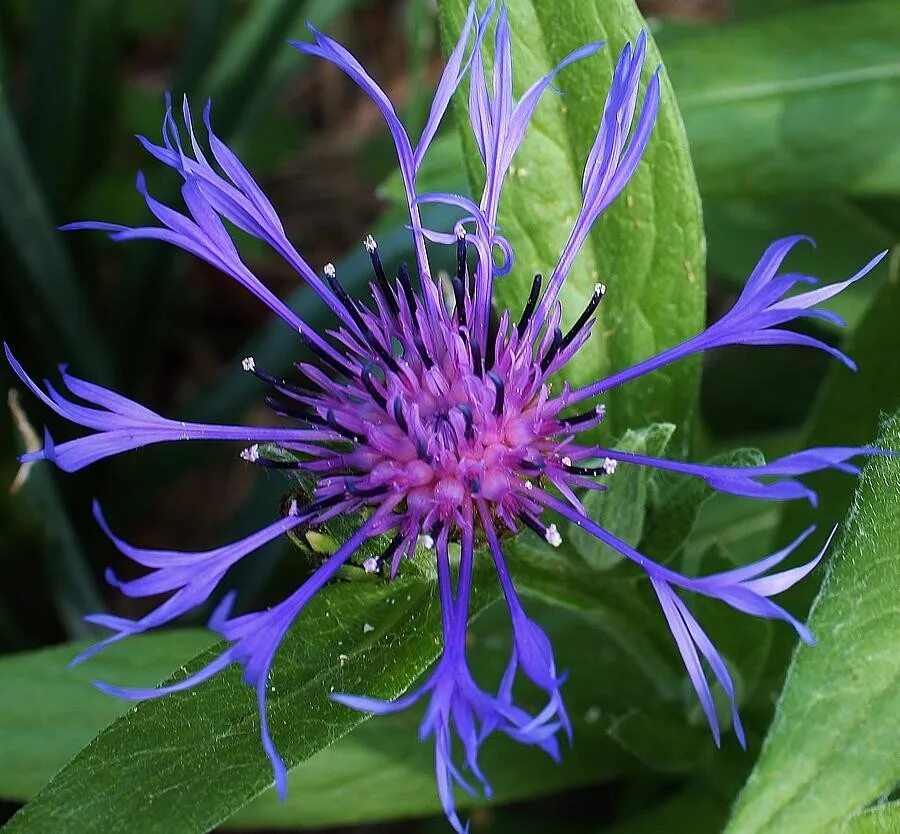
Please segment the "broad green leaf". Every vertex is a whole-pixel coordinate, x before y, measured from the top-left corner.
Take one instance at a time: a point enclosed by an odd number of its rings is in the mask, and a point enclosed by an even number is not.
[[[310,826],[341,825],[441,813],[435,784],[432,741],[423,743],[416,739],[421,710],[369,721],[295,770],[287,804],[281,807],[271,795],[264,795],[229,821],[229,827]],[[539,750],[518,745],[505,737],[491,738],[478,758],[495,791],[490,801],[458,792],[457,799],[460,808],[489,804],[492,808],[504,802],[539,796],[612,778],[633,767],[628,758],[607,738],[606,729],[612,716],[632,707],[623,692],[640,687],[631,680],[642,673],[619,654],[618,673],[627,686],[617,689],[599,683],[615,659],[582,639],[586,626],[581,616],[526,600],[528,611],[546,628],[557,650],[558,661],[573,672],[564,689],[577,741],[570,749],[566,744],[559,765]],[[471,666],[477,680],[489,690],[495,689],[509,658],[508,614],[503,603],[496,603],[473,623],[468,638]],[[531,690],[522,689],[519,702],[531,709],[540,709],[544,700]]]
[[[208,831],[272,785],[271,769],[260,745],[256,698],[234,666],[197,689],[141,704],[105,730],[58,773],[38,795],[7,824],[3,831],[98,830],[109,832],[184,834]],[[339,582],[314,597],[282,644],[272,671],[268,701],[269,720],[276,745],[290,767],[297,765],[367,720],[367,716],[333,703],[328,696],[334,691],[361,692],[382,698],[397,698],[431,663],[439,652],[439,614],[433,582],[412,573],[389,584],[362,575],[355,581]],[[487,577],[478,577],[479,605],[484,606],[496,592]],[[213,649],[190,662],[175,678],[180,678],[212,657]],[[162,791],[168,799],[163,803],[154,800]]]
[[[675,42],[664,55],[686,124],[703,196],[820,191],[860,194],[886,194],[900,191],[900,149],[895,141],[900,125],[900,66],[897,62],[895,45],[900,39],[900,20],[893,0],[873,0],[869,2],[818,4],[744,24],[717,28]]]
[[[850,818],[846,825],[840,828],[840,834],[896,834],[900,829],[900,800],[877,805],[865,810]],[[837,830],[833,833],[838,834]]]
[[[129,642],[115,645],[88,664],[69,669],[67,663],[90,643],[84,642],[0,657],[0,678],[5,682],[0,689],[0,797],[23,802],[35,794],[43,784],[103,728],[131,708],[131,703],[104,695],[90,685],[94,679],[114,680],[123,685],[139,686],[168,677],[183,660],[210,646],[215,637],[204,630],[181,630],[132,638]]]
[[[564,326],[578,317],[598,280],[608,285],[593,337],[564,373],[572,385],[582,384],[622,368],[695,334],[702,327],[704,312],[704,249],[699,202],[685,135],[667,75],[663,73],[662,102],[653,137],[643,161],[627,188],[600,220],[568,278],[562,297]],[[580,208],[582,167],[595,137],[615,61],[626,40],[633,40],[645,25],[632,0],[565,0],[551,4],[525,0],[508,5],[512,35],[514,90],[519,96],[537,77],[548,72],[571,51],[594,39],[608,41],[601,53],[563,70],[556,82],[566,95],[560,98],[549,92],[538,108],[505,187],[499,222],[515,251],[513,272],[496,283],[497,306],[518,313],[527,297],[533,274],[552,270]],[[608,436],[620,436],[631,427],[666,421],[684,428],[697,400],[697,364],[685,361],[630,383],[609,396]],[[461,102],[457,107],[473,191],[480,194],[483,172]],[[462,20],[467,4],[464,0],[440,0],[445,47]],[[660,58],[651,43],[644,82]]]
[[[900,747],[900,655],[895,651],[900,637],[900,622],[896,615],[896,589],[900,580],[900,465],[894,460],[878,457],[867,464],[851,510],[829,559],[829,571],[808,623],[819,642],[816,647],[801,647],[794,657],[768,738],[755,768],[736,805],[726,834],[773,834],[830,830],[892,786],[897,778],[897,752]],[[900,414],[886,423],[878,441],[884,448],[900,448]]]
[[[612,475],[605,477],[607,491],[587,491],[582,500],[588,515],[597,520],[612,532],[632,545],[638,545],[642,536],[654,471],[646,467],[622,463]],[[677,427],[671,424],[656,424],[643,429],[630,430],[614,444],[617,450],[659,457],[663,455]],[[619,561],[621,557],[601,544],[592,536],[575,524],[567,524],[563,543],[571,547],[591,567],[602,570]]]

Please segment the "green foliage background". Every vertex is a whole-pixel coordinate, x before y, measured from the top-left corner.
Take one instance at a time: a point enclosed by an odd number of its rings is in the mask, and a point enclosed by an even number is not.
[[[154,194],[175,201],[177,185],[144,158],[131,134],[158,135],[164,89],[188,93],[196,107],[212,96],[214,123],[270,193],[293,240],[314,265],[333,260],[352,291],[369,279],[361,238],[372,231],[390,265],[410,257],[391,146],[375,111],[340,76],[284,46],[312,21],[346,41],[394,97],[408,125],[422,124],[444,48],[464,13],[464,0],[204,0],[152,3],[141,0],[5,0],[0,9],[0,334],[39,376],[59,362],[174,416],[212,421],[267,420],[257,389],[238,365],[247,354],[275,373],[300,358],[293,336],[210,269],[157,245],[115,246],[98,235],[63,236],[55,225],[86,217],[135,223],[145,216],[132,177],[144,165]],[[200,549],[245,534],[274,516],[289,483],[279,476],[254,478],[228,449],[180,446],[125,455],[70,478],[40,465],[0,506],[0,813],[9,832],[59,834],[333,829],[421,833],[442,832],[428,746],[416,742],[416,714],[369,720],[329,703],[331,687],[391,697],[407,689],[439,653],[439,627],[429,560],[419,558],[394,586],[349,574],[317,598],[278,656],[270,706],[275,739],[292,768],[288,803],[276,803],[251,695],[234,671],[193,692],[132,708],[92,690],[93,677],[140,686],[183,675],[211,649],[202,611],[180,629],[133,639],[72,672],[65,664],[94,634],[81,617],[101,608],[131,616],[141,612],[103,585],[103,568],[118,558],[89,516],[90,496],[98,496],[118,532],[137,543]],[[497,795],[469,811],[474,832],[813,834],[900,832],[900,617],[900,465],[884,458],[867,466],[859,484],[843,476],[810,479],[823,498],[817,511],[713,497],[697,483],[624,467],[590,510],[620,536],[687,572],[708,572],[763,555],[813,521],[824,531],[842,522],[826,566],[786,597],[790,610],[809,619],[820,645],[797,650],[792,632],[697,600],[691,605],[733,669],[751,748],[745,754],[727,733],[722,750],[714,748],[656,603],[637,571],[570,530],[558,552],[518,543],[512,560],[516,581],[555,643],[577,736],[561,767],[499,739],[483,755]],[[598,279],[608,284],[599,331],[570,377],[576,383],[626,365],[690,335],[729,307],[763,247],[777,236],[805,231],[820,245],[791,255],[790,267],[833,282],[900,238],[900,19],[895,0],[740,0],[694,3],[684,0],[510,0],[517,92],[584,40],[608,40],[605,51],[560,75],[563,98],[547,94],[516,163],[500,219],[517,252],[517,270],[499,285],[500,303],[517,310],[533,273],[550,267],[578,207],[580,177],[618,49],[648,25],[664,70],[662,111],[648,155],[625,193],[599,224],[563,295],[571,315]],[[879,443],[900,449],[900,259],[835,300],[848,330],[810,324],[814,334],[846,348],[861,364],[858,374],[801,351],[735,349],[656,374],[612,399],[608,432],[625,449],[743,465],[805,445]],[[286,543],[236,568],[228,579],[248,608],[266,606],[302,578],[309,555]],[[489,569],[482,572],[471,638],[474,667],[487,682],[502,673],[510,640]],[[478,191],[472,145],[449,117],[422,172],[422,190]],[[247,261],[269,284],[320,326],[330,315],[265,249],[246,240]],[[13,483],[28,418],[38,427],[48,416],[23,399],[24,411],[0,411],[0,484]]]

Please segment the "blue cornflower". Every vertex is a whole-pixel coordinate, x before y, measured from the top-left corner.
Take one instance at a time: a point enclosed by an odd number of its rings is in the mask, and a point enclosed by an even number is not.
[[[651,137],[660,95],[658,69],[639,95],[648,39],[643,32],[622,50],[583,175],[583,206],[546,286],[537,275],[519,317],[504,309],[492,323],[493,281],[513,269],[514,253],[496,228],[502,185],[536,105],[560,69],[601,49],[599,42],[578,49],[514,101],[508,20],[502,5],[495,25],[493,77],[489,85],[481,54],[483,38],[496,10],[493,4],[480,19],[472,6],[442,76],[424,129],[415,147],[387,97],[345,47],[313,28],[314,43],[295,43],[297,49],[332,62],[364,90],[381,110],[395,143],[409,210],[419,286],[404,267],[390,281],[371,236],[365,242],[374,270],[370,307],[349,297],[330,264],[318,274],[292,246],[272,205],[239,159],[212,131],[209,105],[203,113],[209,149],[197,139],[186,99],[182,109],[185,144],[170,104],[165,114],[161,145],[139,139],[149,154],[181,175],[186,215],[153,199],[140,175],[136,184],[160,226],[135,227],[86,221],[63,228],[106,230],[114,241],[156,238],[193,253],[241,283],[286,322],[319,360],[298,365],[307,381],[303,386],[264,373],[249,356],[242,367],[271,386],[270,406],[295,424],[281,429],[188,423],[164,417],[116,393],[60,370],[63,383],[77,401],[32,381],[7,348],[8,359],[21,380],[55,413],[93,432],[57,446],[48,435],[43,450],[22,456],[24,461],[49,460],[70,473],[106,457],[154,443],[193,440],[227,440],[251,444],[240,455],[257,466],[293,467],[316,481],[308,504],[292,503],[285,516],[238,542],[200,553],[138,549],[115,537],[96,506],[96,517],[120,552],[150,572],[133,581],[108,580],[129,597],[171,596],[140,620],[98,614],[89,619],[113,632],[76,662],[121,639],[161,626],[207,601],[229,569],[248,554],[295,528],[323,523],[339,514],[362,512],[360,526],[295,592],[268,610],[232,617],[230,594],[216,610],[209,626],[230,643],[220,656],[182,682],[154,689],[100,688],[123,698],[153,698],[194,686],[235,662],[258,694],[263,747],[271,762],[280,797],[286,792],[286,772],[265,720],[267,679],[280,643],[308,601],[369,538],[391,536],[382,560],[366,560],[367,571],[385,564],[391,578],[419,544],[434,552],[442,617],[443,654],[421,687],[390,704],[350,693],[333,696],[348,707],[378,713],[397,711],[427,697],[429,704],[419,735],[434,738],[436,781],[444,811],[456,830],[464,830],[454,807],[455,786],[472,791],[462,766],[490,793],[477,758],[484,738],[497,731],[559,757],[559,735],[572,737],[553,650],[545,631],[528,616],[509,574],[502,538],[528,528],[553,547],[562,541],[553,517],[574,523],[639,566],[649,577],[718,744],[719,724],[702,658],[731,701],[735,734],[744,743],[730,672],[679,593],[704,594],[749,615],[787,621],[807,643],[813,640],[806,627],[770,599],[812,571],[824,552],[802,567],[772,572],[812,531],[755,564],[695,579],[655,563],[587,517],[578,491],[608,488],[597,479],[613,474],[618,464],[655,467],[701,478],[719,492],[769,500],[816,499],[797,476],[828,468],[857,473],[850,459],[879,451],[853,447],[812,448],[750,469],[697,465],[618,451],[581,438],[606,416],[599,395],[675,360],[717,347],[739,344],[805,345],[852,362],[833,347],[780,326],[807,315],[840,321],[818,305],[868,273],[884,256],[880,254],[847,281],[785,297],[790,288],[816,279],[778,269],[799,238],[780,239],[766,250],[733,309],[701,334],[605,379],[552,396],[547,379],[562,371],[587,340],[606,287],[598,283],[573,327],[561,330],[560,290],[595,221],[629,182]],[[478,203],[458,195],[417,193],[417,173],[453,94],[468,71],[471,127],[485,168],[485,188]],[[484,691],[468,668],[465,638],[477,543],[487,544],[513,625],[514,643],[506,672],[496,693]],[[226,222],[269,245],[289,263],[336,315],[336,328],[320,334],[272,294],[245,264],[226,228]],[[449,296],[441,292],[429,265],[426,240],[455,247],[458,267]],[[463,208],[467,215],[450,234],[424,229],[418,209],[423,202],[441,202]],[[547,705],[534,715],[514,703],[513,683],[520,674],[544,692]],[[295,462],[265,455],[273,445],[289,451]],[[459,569],[454,583],[450,547],[459,545]]]

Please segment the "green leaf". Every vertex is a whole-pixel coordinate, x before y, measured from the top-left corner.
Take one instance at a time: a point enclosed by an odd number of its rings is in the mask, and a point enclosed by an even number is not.
[[[112,0],[85,0],[76,7],[59,0],[47,0],[38,6],[33,28],[29,95],[26,101],[29,111],[22,123],[30,155],[51,206],[58,210],[70,209],[79,192],[105,162],[110,136],[117,122],[114,108],[117,86],[108,82],[120,74],[125,42],[120,31],[122,5]],[[66,142],[59,142],[60,136],[66,136]]]
[[[894,801],[872,807],[850,818],[846,826],[840,829],[841,834],[896,834],[900,829],[900,801]],[[839,834],[836,830],[833,834]]]
[[[35,332],[42,331],[57,349],[64,349],[66,356],[94,378],[108,377],[109,360],[72,267],[33,173],[7,100],[0,99],[0,231],[21,268],[21,281],[10,281],[10,295],[5,294],[4,305],[14,302]],[[36,305],[40,310],[40,316],[34,313]]]
[[[649,497],[653,470],[642,466],[623,464],[607,479],[608,491],[588,491],[582,500],[588,516],[595,519],[616,535],[633,545],[637,545],[642,538]],[[675,431],[673,424],[656,424],[643,429],[629,431],[614,444],[617,450],[652,456],[662,456]],[[595,569],[602,570],[620,561],[621,557],[603,545],[594,537],[574,524],[568,524],[563,538],[586,563]]]
[[[417,741],[421,709],[394,716],[375,717],[295,770],[287,804],[282,807],[270,794],[261,797],[229,821],[229,826],[246,828],[343,825],[441,813],[434,781],[433,745]],[[629,766],[626,756],[607,740],[606,729],[610,716],[632,706],[623,702],[620,690],[596,686],[614,660],[583,640],[586,623],[579,615],[531,602],[527,610],[548,630],[564,668],[578,669],[578,680],[567,683],[564,691],[578,742],[565,750],[559,764],[537,749],[522,746],[504,737],[490,738],[478,759],[495,792],[490,800],[457,792],[459,808],[508,802],[543,795],[612,778]],[[474,677],[488,690],[495,688],[509,659],[509,623],[505,605],[497,602],[474,622],[467,639]],[[533,692],[522,689],[519,702],[534,710],[544,704]],[[629,682],[636,669],[626,659],[617,666],[621,677]]]
[[[726,815],[724,803],[712,791],[692,789],[657,803],[654,807],[639,812],[622,822],[600,829],[598,834],[659,834],[663,832],[690,832],[690,834],[718,834]]]
[[[84,642],[0,657],[0,676],[5,684],[0,689],[0,797],[23,802],[33,796],[45,782],[104,727],[131,708],[130,702],[108,697],[89,685],[95,679],[113,680],[124,685],[145,685],[148,679],[163,679],[173,672],[182,660],[201,651],[213,642],[213,636],[203,630],[181,630],[132,638],[127,644],[114,645],[90,663],[69,670],[67,663],[90,643]]]
[[[655,709],[635,710],[627,713],[610,725],[609,734],[618,744],[645,764],[665,772],[689,772],[697,768],[698,763],[715,755],[716,748],[709,743],[708,733],[688,723],[684,715],[670,707],[660,707]]]
[[[654,482],[656,487],[640,540],[640,549],[651,557],[664,560],[672,556],[682,545],[691,533],[702,509],[717,493],[703,480],[677,473],[655,473]],[[708,465],[731,467],[748,467],[764,464],[764,457],[755,449],[738,449],[714,457],[704,463]]]
[[[31,522],[38,531],[37,537],[42,543],[41,552],[57,614],[69,638],[83,638],[95,633],[96,629],[84,622],[84,616],[102,609],[102,599],[78,535],[57,487],[56,474],[49,467],[25,464],[21,468],[10,492],[18,495],[29,512]],[[10,390],[8,398],[9,408],[24,451],[32,452],[42,448],[39,437],[27,420],[19,402],[18,391]]]
[[[702,193],[707,196],[832,190],[844,194],[886,194],[900,191],[900,151],[894,138],[900,130],[900,66],[897,62],[895,45],[900,39],[900,20],[893,0],[853,3],[851,12],[844,3],[819,4],[745,24],[717,28],[673,43],[665,57],[685,120]]]
[[[208,831],[272,785],[271,769],[260,745],[256,698],[234,666],[200,687],[158,700],[143,702],[109,727],[70,761],[4,829],[5,833],[57,830],[182,834]],[[360,580],[336,583],[314,598],[283,642],[272,670],[267,712],[276,745],[290,768],[297,765],[367,720],[367,716],[331,702],[330,692],[358,692],[389,699],[399,696],[431,663],[439,652],[439,608],[434,597],[434,582],[413,574],[387,584],[360,574]],[[496,594],[495,583],[480,575],[476,611]],[[174,678],[178,680],[211,659],[218,648],[190,661]],[[155,801],[162,792],[167,801]]]
[[[801,647],[796,653],[762,754],[736,805],[726,834],[773,834],[829,830],[893,785],[897,777],[897,751],[900,747],[900,655],[896,650],[900,636],[900,622],[896,615],[896,592],[900,579],[900,468],[896,460],[876,458],[867,465],[837,545],[829,557],[829,571],[808,623],[819,642],[816,647]],[[884,448],[900,449],[900,413],[886,423],[878,442]]]
[[[598,280],[608,285],[593,338],[566,370],[566,380],[577,386],[624,367],[695,334],[702,327],[704,314],[704,250],[699,201],[682,123],[667,76],[663,73],[662,100],[653,138],[638,170],[617,202],[604,214],[570,274],[562,294],[564,325],[577,319]],[[581,181],[584,162],[597,132],[600,113],[618,53],[645,25],[632,0],[564,0],[550,4],[525,0],[508,5],[512,36],[514,87],[517,94],[589,39],[609,42],[602,52],[565,69],[556,81],[566,95],[559,98],[548,92],[536,112],[504,190],[499,222],[517,257],[512,273],[496,283],[497,304],[519,313],[535,272],[548,273],[554,266],[581,205]],[[667,368],[610,393],[606,434],[620,437],[628,428],[663,421],[686,427],[697,399],[697,364],[687,361]],[[462,106],[457,106],[473,192],[480,194],[483,171]],[[459,27],[467,5],[466,0],[440,0],[445,47]],[[650,69],[660,61],[657,50],[649,44],[647,65]]]

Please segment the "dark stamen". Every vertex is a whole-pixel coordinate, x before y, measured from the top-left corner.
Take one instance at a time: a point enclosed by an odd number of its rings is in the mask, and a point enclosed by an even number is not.
[[[547,530],[545,526],[529,514],[523,512],[516,515],[518,518],[543,541],[547,542]]]
[[[370,347],[385,364],[389,368],[395,372],[399,372],[399,367],[394,359],[381,345],[365,322],[357,306],[341,285],[337,278],[333,266],[329,265],[324,271],[328,283],[364,336],[365,344]]]
[[[603,466],[597,467],[585,467],[575,464],[570,464],[562,463],[562,467],[566,472],[587,477],[598,477],[610,474],[608,470]]]
[[[428,463],[432,462],[432,457],[428,454],[424,440],[417,438],[416,441],[416,449],[418,458]]]
[[[527,459],[522,459],[520,462],[520,466],[524,469],[536,472],[543,472],[546,466],[546,462],[542,460],[538,461],[534,461]]]
[[[408,432],[408,424],[403,411],[400,397],[397,397],[393,402],[393,413],[395,421],[404,433]]]
[[[488,375],[495,388],[495,400],[493,408],[493,414],[498,417],[502,414],[504,406],[505,396],[505,385],[502,379],[497,373],[490,371]]]
[[[323,425],[325,424],[318,421],[317,415],[311,414],[308,405],[294,401],[287,401],[279,397],[270,395],[265,398],[266,403],[274,412],[280,416],[297,419],[316,424]]]
[[[544,357],[541,362],[541,370],[544,374],[548,369],[557,355],[562,345],[563,337],[561,330],[557,327],[554,332],[552,341]]]
[[[344,427],[337,423],[334,413],[330,411],[327,418],[323,418],[313,411],[308,405],[291,401],[289,402],[274,396],[267,396],[265,400],[267,405],[279,416],[296,419],[312,425],[330,429],[349,440],[356,442],[362,442],[362,438]]]
[[[523,312],[517,326],[517,331],[520,338],[521,338],[525,330],[536,307],[539,296],[542,283],[542,275],[537,273],[534,277],[529,297],[523,310]]]
[[[465,426],[464,435],[466,439],[470,440],[474,439],[473,413],[470,407],[464,404],[457,405],[457,410],[462,414],[465,421]]]
[[[467,251],[465,229],[459,229],[463,233],[457,235],[457,277],[462,285],[465,280],[467,265],[466,257]]]
[[[566,334],[562,341],[560,348],[565,349],[574,340],[585,325],[602,300],[606,291],[606,287],[602,284],[598,283],[595,288],[590,300],[586,308],[573,326]]]
[[[410,280],[408,267],[406,263],[401,263],[398,269],[397,279],[401,286],[405,295],[411,316],[415,322],[414,316],[417,308],[415,296]]]
[[[346,373],[346,369],[339,366],[322,348],[317,345],[306,335],[301,332],[299,334],[302,344],[314,354],[323,364],[340,373]]]
[[[363,438],[338,423],[337,418],[333,410],[329,410],[326,419],[327,426],[329,427],[337,433],[357,443],[363,442]]]
[[[466,323],[465,298],[465,293],[463,280],[459,276],[455,276],[451,281],[453,288],[456,304],[456,310],[458,323],[460,327],[465,327]]]
[[[360,378],[364,386],[374,401],[383,409],[387,410],[387,402],[384,396],[378,390],[372,377],[372,363],[368,363],[361,369]]]
[[[391,311],[395,316],[400,310],[393,292],[390,287],[379,255],[377,249],[377,244],[372,236],[368,236],[364,243],[365,247],[369,254],[374,272],[380,289]]]
[[[430,369],[434,366],[434,362],[430,356],[424,344],[418,331],[415,331],[413,337],[414,344],[419,355],[426,369]]]
[[[405,536],[402,532],[398,532],[392,539],[382,554],[376,560],[376,570],[380,573],[385,563],[392,560],[396,552],[400,546],[405,540]]]
[[[473,369],[474,373],[480,377],[483,375],[484,366],[483,366],[480,348],[477,342],[472,341],[470,347],[472,358]]]
[[[386,489],[385,485],[380,485],[364,489],[359,487],[352,481],[347,480],[345,484],[346,493],[359,498],[369,498],[379,496],[385,493]]]
[[[601,404],[586,412],[577,415],[560,418],[560,422],[565,426],[573,426],[588,422],[597,419],[602,419],[605,413],[604,407]]]
[[[341,501],[345,500],[343,493],[338,495],[317,499],[303,506],[298,503],[296,511],[298,515],[304,515],[328,509]],[[314,523],[314,519],[310,519],[302,525],[307,528],[309,524]]]

